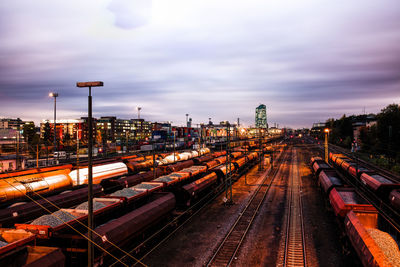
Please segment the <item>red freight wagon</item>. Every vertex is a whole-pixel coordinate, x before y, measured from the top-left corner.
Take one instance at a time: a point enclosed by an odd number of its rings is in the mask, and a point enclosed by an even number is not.
[[[385,254],[372,237],[369,233],[369,231],[376,231],[378,218],[378,212],[362,212],[350,211],[347,215],[345,221],[345,226],[347,234],[352,244],[360,259],[364,266],[395,266],[390,263],[390,259],[385,256]],[[393,241],[394,245],[396,245],[394,239]]]
[[[330,165],[328,165],[325,161],[321,160],[318,160],[314,162],[313,166],[312,166],[315,173],[318,178],[319,174],[322,170],[331,169],[332,169]]]
[[[175,196],[171,193],[157,193],[153,195],[155,199],[147,204],[128,213],[123,216],[97,227],[94,231],[98,234],[93,237],[95,243],[107,250],[117,249],[110,243],[112,243],[120,247],[129,242],[136,236],[143,233],[145,229],[153,225],[172,212],[175,208]]]
[[[218,178],[216,174],[214,172],[212,173],[207,175],[193,182],[182,187],[182,188],[184,192],[184,198],[187,206],[190,206],[190,203],[191,199],[195,198],[203,191],[209,188],[214,184],[217,183]]]
[[[391,192],[389,196],[389,200],[392,206],[393,207],[397,210],[400,211],[400,190],[395,190],[391,191]]]
[[[5,241],[2,241],[7,243],[7,245],[0,247],[0,258],[7,253],[11,252],[10,251],[22,246],[25,245],[32,243],[35,241],[36,237],[33,233],[23,230],[10,229],[4,228],[0,228],[0,238]]]
[[[88,213],[87,209],[79,209],[78,207],[74,209],[59,209],[66,214],[66,215],[61,218],[61,214],[57,216],[65,223],[61,223],[53,227],[49,225],[22,224],[15,224],[16,229],[22,229],[37,234],[37,237],[40,238],[47,239],[54,235],[64,233],[67,231],[76,233],[69,226],[75,226],[79,228],[83,228],[84,227],[81,223],[85,224],[85,221],[87,221]],[[101,208],[95,209],[95,207],[93,212],[94,218],[97,221],[104,218],[109,216],[111,217],[115,215],[117,210],[122,207],[122,200],[115,198],[94,198],[93,201],[98,202],[105,206]],[[67,215],[69,214],[73,216]]]
[[[382,176],[377,174],[373,174],[363,173],[360,177],[361,180],[365,185],[378,194],[382,196],[386,196],[389,195],[390,191],[400,188],[400,184],[399,183],[395,183]]]
[[[349,167],[348,172],[349,173],[354,177],[359,178],[359,176],[363,173],[372,173],[372,171],[364,167],[354,164]]]
[[[57,195],[52,196],[45,199],[39,199],[34,202],[33,201],[22,205],[8,207],[0,210],[0,225],[3,227],[11,227],[16,223],[20,223],[28,221],[48,213],[48,211],[52,212],[60,208],[67,208],[81,203],[87,200],[88,191],[88,187],[86,185],[85,187],[75,190],[68,192],[64,192]],[[93,186],[93,196],[99,196],[103,194],[101,185],[95,184]]]
[[[340,179],[335,170],[331,169],[332,170],[322,170],[319,175],[319,183],[325,192],[325,193],[329,195],[330,191],[335,187],[341,187],[344,185],[342,180]]]
[[[350,210],[365,211],[377,211],[369,202],[364,199],[356,192],[354,188],[333,188],[330,193],[329,198],[334,211],[337,216],[344,217]]]

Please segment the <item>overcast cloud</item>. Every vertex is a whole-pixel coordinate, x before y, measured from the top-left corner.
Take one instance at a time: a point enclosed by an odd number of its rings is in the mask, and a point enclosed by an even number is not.
[[[169,0],[88,0],[84,1],[38,0],[12,0],[0,2],[0,117],[16,117],[38,121],[52,117],[52,100],[47,96],[49,91],[58,90],[58,118],[78,118],[87,114],[87,91],[74,87],[77,81],[103,80],[106,86],[94,89],[94,116],[115,115],[122,118],[137,117],[135,107],[142,106],[142,117],[154,121],[171,121],[179,125],[185,121],[185,114],[189,113],[195,123],[206,122],[210,116],[215,123],[224,120],[236,121],[237,116],[248,125],[254,124],[254,108],[261,103],[267,104],[268,122],[295,127],[309,127],[315,122],[345,114],[361,113],[365,106],[366,112],[377,112],[388,104],[400,101],[400,6],[397,0],[379,1],[358,0],[348,1],[287,1]]]

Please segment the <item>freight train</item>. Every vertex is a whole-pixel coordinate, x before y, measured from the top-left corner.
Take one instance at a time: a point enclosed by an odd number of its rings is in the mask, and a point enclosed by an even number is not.
[[[39,169],[28,170],[11,174],[2,174],[0,177],[0,203],[9,203],[20,200],[25,201],[40,195],[47,195],[71,189],[88,183],[88,167],[77,168],[70,165],[65,165],[51,168],[47,168],[42,171]],[[193,151],[174,154],[176,156],[163,154],[157,155],[155,165],[151,156],[144,156],[140,157],[134,156],[123,157],[109,160],[99,161],[93,167],[93,184],[100,184],[102,180],[120,176],[138,173],[138,172],[148,170],[154,166],[164,166],[176,162],[183,161],[206,154],[210,153],[209,148],[204,148],[197,151]]]
[[[329,158],[333,165],[340,169],[346,174],[350,176],[364,184],[369,190],[373,192],[381,199],[393,207],[396,211],[400,211],[400,182],[393,180],[387,177],[382,176],[374,171],[359,165],[358,163],[346,156],[342,154],[338,154],[330,153]]]
[[[178,207],[184,207],[191,206],[204,192],[213,192],[214,188],[221,186],[225,183],[225,177],[227,173],[225,152],[218,152],[191,159],[183,157],[187,160],[145,172],[121,177],[115,177],[94,185],[94,211],[95,229],[94,242],[96,246],[95,254],[98,262],[102,262],[109,253],[118,253],[120,247],[131,243],[133,238],[139,236],[143,237],[152,226],[161,221],[172,216],[173,212]],[[0,221],[3,227],[14,227],[22,233],[33,233],[37,243],[44,246],[61,247],[65,253],[81,251],[80,258],[86,262],[86,256],[85,249],[87,245],[86,239],[73,231],[71,227],[82,233],[86,232],[87,206],[84,202],[87,195],[87,186],[83,185],[82,188],[40,200],[40,204],[52,211],[57,210],[53,216],[47,215],[40,217],[38,215],[47,214],[38,204],[29,203],[24,205],[9,207],[0,211]],[[251,152],[246,155],[241,151],[231,156],[231,173],[253,165],[259,156],[258,152]],[[10,246],[16,248],[15,242],[20,242],[18,246],[28,246],[32,240],[16,240],[3,247],[10,250]],[[103,186],[113,186],[113,192],[106,195]],[[6,258],[11,258],[16,255],[9,251]]]
[[[335,169],[334,169],[318,156],[311,158],[311,165],[319,185],[328,197],[330,205],[346,235],[351,245],[364,266],[399,266],[400,262],[400,255],[398,246],[393,237],[386,232],[391,231],[391,227],[383,223],[376,208],[370,203],[359,195],[355,189],[344,181]],[[338,166],[344,166],[344,170],[348,171],[351,166],[354,166],[348,158],[341,155],[330,154],[331,160]],[[357,171],[360,170],[359,177],[366,173],[371,174],[366,168],[361,171],[358,167],[356,172],[351,172],[357,175]],[[375,186],[364,183],[369,187],[374,190]]]

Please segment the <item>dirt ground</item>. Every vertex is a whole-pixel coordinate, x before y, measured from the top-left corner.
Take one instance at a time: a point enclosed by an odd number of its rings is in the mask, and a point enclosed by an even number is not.
[[[202,266],[206,264],[214,251],[234,222],[254,191],[265,175],[269,172],[269,168],[262,172],[258,172],[258,168],[256,164],[246,176],[246,180],[247,184],[245,184],[245,176],[240,177],[236,183],[232,186],[233,198],[233,205],[226,205],[223,203],[224,193],[220,196],[204,209],[194,218],[173,235],[170,239],[163,243],[156,251],[152,253],[144,259],[144,263],[150,266]]]
[[[222,200],[225,195],[224,193],[179,230],[152,253],[143,260],[149,266],[204,266],[210,258],[213,252],[219,244],[249,199],[257,184],[261,182],[262,178],[269,170],[259,173],[256,165],[247,175],[247,184],[245,184],[243,175],[233,186],[233,205],[229,206],[224,205]],[[339,231],[333,214],[327,210],[325,203],[325,197],[317,186],[314,176],[309,167],[309,161],[310,153],[305,149],[297,148],[299,163],[299,174],[302,180],[303,190],[303,213],[305,217],[305,223],[307,250],[307,260],[308,266],[352,266],[354,262],[343,255],[340,241],[338,235]],[[261,207],[258,215],[250,229],[232,265],[237,266],[276,266],[282,231],[282,223],[284,219],[286,200],[287,181],[289,168],[288,162],[282,165],[281,170]]]

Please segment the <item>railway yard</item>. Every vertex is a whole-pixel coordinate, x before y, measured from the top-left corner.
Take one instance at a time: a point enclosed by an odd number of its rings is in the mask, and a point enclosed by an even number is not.
[[[0,225],[0,266],[86,266],[87,260],[88,232],[92,232],[96,266],[400,266],[400,255],[397,244],[400,226],[400,178],[357,159],[339,148],[331,147],[328,162],[323,161],[324,150],[310,138],[295,137],[266,140],[261,144],[256,141],[237,142],[223,148],[182,151],[175,154],[135,155],[94,162],[93,172],[94,212],[94,229],[88,229],[87,168],[68,165],[0,174]]]

